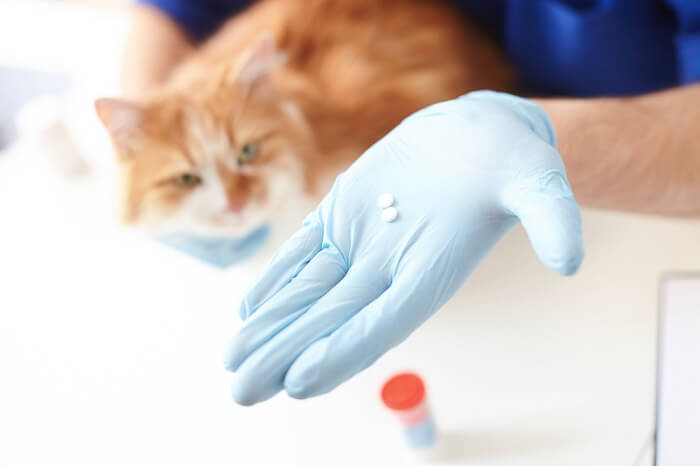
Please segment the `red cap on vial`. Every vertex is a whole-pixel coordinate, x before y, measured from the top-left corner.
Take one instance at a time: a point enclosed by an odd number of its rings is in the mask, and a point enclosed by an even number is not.
[[[400,373],[388,380],[384,385],[381,391],[381,397],[385,405],[390,409],[398,411],[410,410],[419,405],[425,399],[425,386],[422,380],[418,375],[411,373]]]

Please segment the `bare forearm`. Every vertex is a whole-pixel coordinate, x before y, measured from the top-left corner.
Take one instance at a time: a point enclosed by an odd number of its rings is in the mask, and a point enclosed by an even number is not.
[[[535,99],[549,114],[555,127],[559,145],[575,195],[583,205],[619,210],[675,216],[700,216],[700,84],[632,98],[574,99]]]
[[[138,5],[133,8],[131,26],[124,56],[122,75],[122,88],[124,93],[131,96],[138,95],[163,82],[173,67],[192,51],[193,45],[179,26],[165,14],[152,7],[142,5]]]

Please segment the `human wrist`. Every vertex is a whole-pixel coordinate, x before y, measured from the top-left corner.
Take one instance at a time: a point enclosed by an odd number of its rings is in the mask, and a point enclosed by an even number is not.
[[[130,96],[139,96],[165,81],[173,68],[178,63],[192,51],[193,46],[186,34],[171,18],[157,8],[147,5],[138,4],[133,7],[131,15],[131,24],[127,42],[123,57],[121,83],[124,94]]]
[[[577,127],[584,117],[586,110],[578,99],[548,99],[534,98],[529,100],[542,109],[547,115],[554,132],[557,136],[557,147],[562,153],[566,151],[571,142],[571,135],[572,129]]]
[[[693,126],[693,112],[700,114],[692,104],[692,95],[684,94],[680,89],[636,97],[571,99],[532,99],[549,113],[558,137],[560,153],[565,163],[570,182],[578,200],[583,204],[591,207],[678,216],[700,216],[700,158],[693,154],[700,154],[700,141]]]

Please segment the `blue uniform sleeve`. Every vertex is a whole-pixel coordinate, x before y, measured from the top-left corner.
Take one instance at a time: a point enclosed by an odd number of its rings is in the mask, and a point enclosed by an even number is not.
[[[151,5],[166,13],[175,21],[182,26],[193,40],[198,41],[203,39],[214,31],[229,17],[251,4],[253,0],[137,0],[137,3]]]
[[[675,36],[675,42],[678,66],[679,81],[684,84],[700,81],[700,2],[697,0],[666,0],[667,4],[671,7],[675,14],[677,26],[677,32]]]

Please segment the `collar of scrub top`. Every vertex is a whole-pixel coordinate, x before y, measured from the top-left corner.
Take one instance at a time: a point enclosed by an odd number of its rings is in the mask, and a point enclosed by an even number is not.
[[[269,235],[269,230],[268,226],[262,226],[242,238],[228,237],[207,237],[181,233],[170,233],[158,236],[156,239],[167,246],[194,257],[208,264],[221,269],[229,267],[250,257],[260,249]]]

